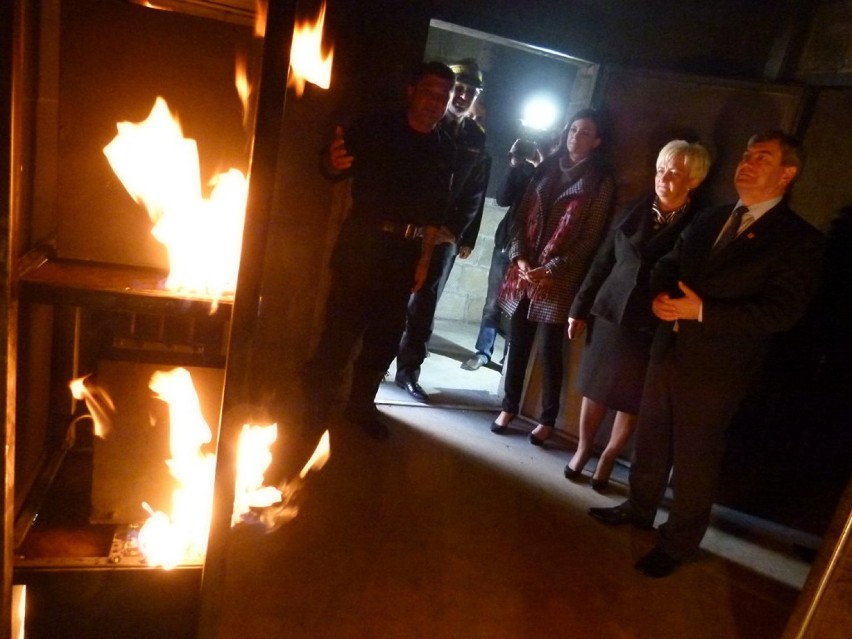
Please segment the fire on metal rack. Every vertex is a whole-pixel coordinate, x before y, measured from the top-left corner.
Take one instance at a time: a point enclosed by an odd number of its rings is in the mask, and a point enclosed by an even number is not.
[[[200,637],[215,623],[216,596],[223,571],[225,540],[231,527],[251,525],[273,530],[297,514],[299,493],[330,456],[328,432],[296,477],[266,486],[264,473],[279,426],[274,423],[232,423],[230,407],[245,402],[247,370],[259,300],[261,266],[282,118],[288,86],[298,98],[308,83],[329,88],[333,52],[323,46],[324,4],[315,20],[298,22],[295,3],[271,1],[255,7],[254,37],[263,44],[259,60],[239,53],[233,89],[240,97],[246,134],[244,166],[228,167],[208,177],[198,151],[206,140],[185,138],[180,110],[157,95],[145,120],[116,122],[116,135],[102,151],[125,190],[150,219],[151,233],[167,255],[169,271],[144,265],[64,259],[51,247],[35,247],[20,265],[20,300],[38,313],[50,308],[55,361],[50,364],[51,376],[65,375],[65,396],[51,390],[49,412],[66,424],[17,512],[14,531],[16,596],[29,584],[50,592],[44,574],[92,570],[129,571],[171,570],[196,571],[189,583],[200,591],[200,612],[196,613]],[[17,596],[18,610],[44,610],[43,601],[28,605],[25,596]]]

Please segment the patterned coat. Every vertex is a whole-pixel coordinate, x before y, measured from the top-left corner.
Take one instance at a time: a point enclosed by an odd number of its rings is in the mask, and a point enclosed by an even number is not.
[[[540,165],[521,202],[516,220],[517,228],[508,249],[508,256],[512,262],[501,290],[498,304],[503,311],[512,316],[523,297],[530,297],[528,320],[547,323],[566,323],[568,310],[605,235],[612,210],[615,192],[615,181],[592,160],[584,161],[565,171],[559,166],[564,152],[547,159]],[[533,287],[520,279],[516,262],[517,258],[525,258],[532,268],[543,266],[551,273],[554,281],[546,296],[537,295]]]

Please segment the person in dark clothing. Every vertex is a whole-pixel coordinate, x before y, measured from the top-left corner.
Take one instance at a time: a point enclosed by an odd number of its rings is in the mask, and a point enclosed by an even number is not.
[[[327,158],[327,173],[340,178],[351,177],[352,210],[341,228],[331,259],[331,285],[325,313],[324,327],[315,352],[305,368],[303,380],[308,412],[305,421],[320,425],[328,419],[331,400],[342,389],[345,371],[360,341],[361,348],[353,364],[351,389],[344,416],[361,426],[372,438],[383,439],[390,435],[374,402],[379,386],[394,357],[405,325],[406,305],[411,292],[419,290],[426,280],[434,243],[445,221],[449,202],[454,144],[438,125],[446,110],[455,79],[452,70],[440,63],[423,63],[409,86],[407,111],[371,114],[356,121],[344,132],[339,126]]]
[[[523,197],[508,252],[511,262],[498,298],[499,307],[511,317],[509,349],[505,369],[502,409],[490,428],[496,434],[508,433],[510,424],[519,413],[527,377],[526,373],[536,345],[543,369],[541,409],[538,423],[528,437],[531,444],[541,446],[553,432],[560,408],[564,368],[563,342],[568,320],[568,311],[608,227],[615,194],[615,181],[603,159],[602,149],[606,136],[603,114],[593,109],[582,109],[570,119],[560,150],[541,163]]]
[[[664,146],[658,154],[653,192],[635,202],[610,230],[606,240],[599,250],[569,311],[568,339],[577,339],[588,325],[586,345],[576,386],[583,396],[581,405],[578,448],[563,473],[568,480],[577,481],[591,454],[599,426],[610,408],[616,411],[609,441],[596,467],[591,484],[594,490],[605,491],[615,461],[632,435],[638,413],[653,334],[657,321],[651,311],[650,273],[656,261],[671,249],[680,233],[696,213],[691,194],[705,178],[710,166],[709,154],[702,145],[674,139]]]
[[[731,419],[757,379],[773,336],[791,329],[804,314],[818,281],[825,237],[789,207],[785,195],[801,169],[802,155],[800,142],[780,130],[752,136],[734,174],[738,202],[701,211],[679,237],[672,251],[658,260],[651,274],[652,310],[660,321],[655,333],[639,413],[628,500],[615,507],[589,508],[589,514],[608,525],[628,524],[650,529],[669,482],[672,490],[672,504],[666,521],[659,526],[656,544],[634,567],[648,577],[660,578],[670,575],[680,564],[695,556],[708,528]]]
[[[427,343],[432,333],[436,307],[456,258],[467,259],[474,248],[480,225],[491,162],[485,150],[485,132],[469,113],[483,87],[482,73],[474,61],[468,60],[451,66],[455,74],[453,95],[446,115],[438,126],[455,141],[456,149],[453,165],[453,179],[451,199],[445,222],[439,231],[425,284],[409,298],[406,327],[398,348],[395,383],[419,401],[429,402],[428,396],[419,383],[421,366],[426,357]]]
[[[517,139],[509,150],[509,169],[496,194],[497,206],[508,207],[495,232],[494,245],[488,277],[487,289],[479,331],[475,344],[475,354],[460,365],[463,370],[476,371],[491,360],[497,335],[500,330],[501,312],[497,304],[497,297],[509,265],[509,260],[506,250],[508,246],[513,218],[525,190],[531,179],[537,165],[541,159],[541,155],[535,143],[531,140]]]

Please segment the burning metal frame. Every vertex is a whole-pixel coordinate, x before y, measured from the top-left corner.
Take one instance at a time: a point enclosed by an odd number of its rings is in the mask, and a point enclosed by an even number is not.
[[[16,410],[7,410],[4,503],[4,575],[1,637],[11,636],[12,582],[38,584],[49,593],[54,586],[44,584],[58,573],[74,579],[78,571],[95,570],[102,574],[156,574],[141,587],[156,590],[161,583],[197,588],[197,597],[188,597],[182,612],[197,605],[197,614],[190,614],[199,638],[215,636],[232,522],[239,440],[243,424],[240,408],[251,400],[250,373],[259,314],[263,263],[275,185],[291,58],[290,54],[297,10],[296,0],[268,0],[259,83],[257,87],[240,260],[235,292],[211,312],[209,300],[162,290],[160,270],[141,267],[58,259],[48,250],[29,250],[21,260],[23,203],[11,196],[8,264],[7,315],[6,400],[14,407],[18,380],[16,373],[18,341],[25,336],[18,333],[17,316],[22,304],[36,311],[49,307],[56,316],[53,341],[71,347],[50,366],[52,377],[72,378],[85,373],[85,360],[93,351],[110,360],[209,366],[224,369],[218,417],[212,515],[205,556],[200,564],[184,564],[176,577],[162,576],[135,551],[133,531],[123,525],[96,528],[85,540],[97,548],[87,558],[41,556],[28,536],[46,504],[55,499],[86,499],[91,491],[91,476],[73,466],[88,463],[92,434],[78,426],[81,415],[73,399],[64,434],[53,446],[20,507],[16,508],[15,464]],[[13,110],[22,106],[25,91],[20,82],[32,51],[23,44],[27,10],[26,2],[16,3],[6,35],[14,46],[11,101]],[[12,161],[25,165],[24,119],[10,112]],[[11,195],[23,188],[14,177],[8,187]],[[65,490],[59,497],[51,493],[59,483]],[[55,404],[55,391],[46,399]],[[52,542],[49,532],[41,541]],[[295,483],[303,481],[305,470]]]

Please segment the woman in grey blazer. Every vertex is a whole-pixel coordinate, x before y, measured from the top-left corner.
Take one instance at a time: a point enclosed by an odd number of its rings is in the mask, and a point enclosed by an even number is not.
[[[581,405],[578,448],[564,471],[565,477],[573,481],[579,479],[590,456],[600,424],[609,409],[616,411],[610,438],[594,472],[592,488],[599,491],[605,490],[614,464],[634,430],[648,362],[651,339],[658,320],[652,315],[649,288],[650,272],[657,260],[671,250],[678,236],[694,214],[690,194],[706,177],[710,164],[709,154],[702,145],[674,139],[662,148],[657,157],[654,191],[637,202],[615,223],[597,254],[569,311],[568,339],[575,339],[587,328],[587,340],[577,384],[583,398]]]

